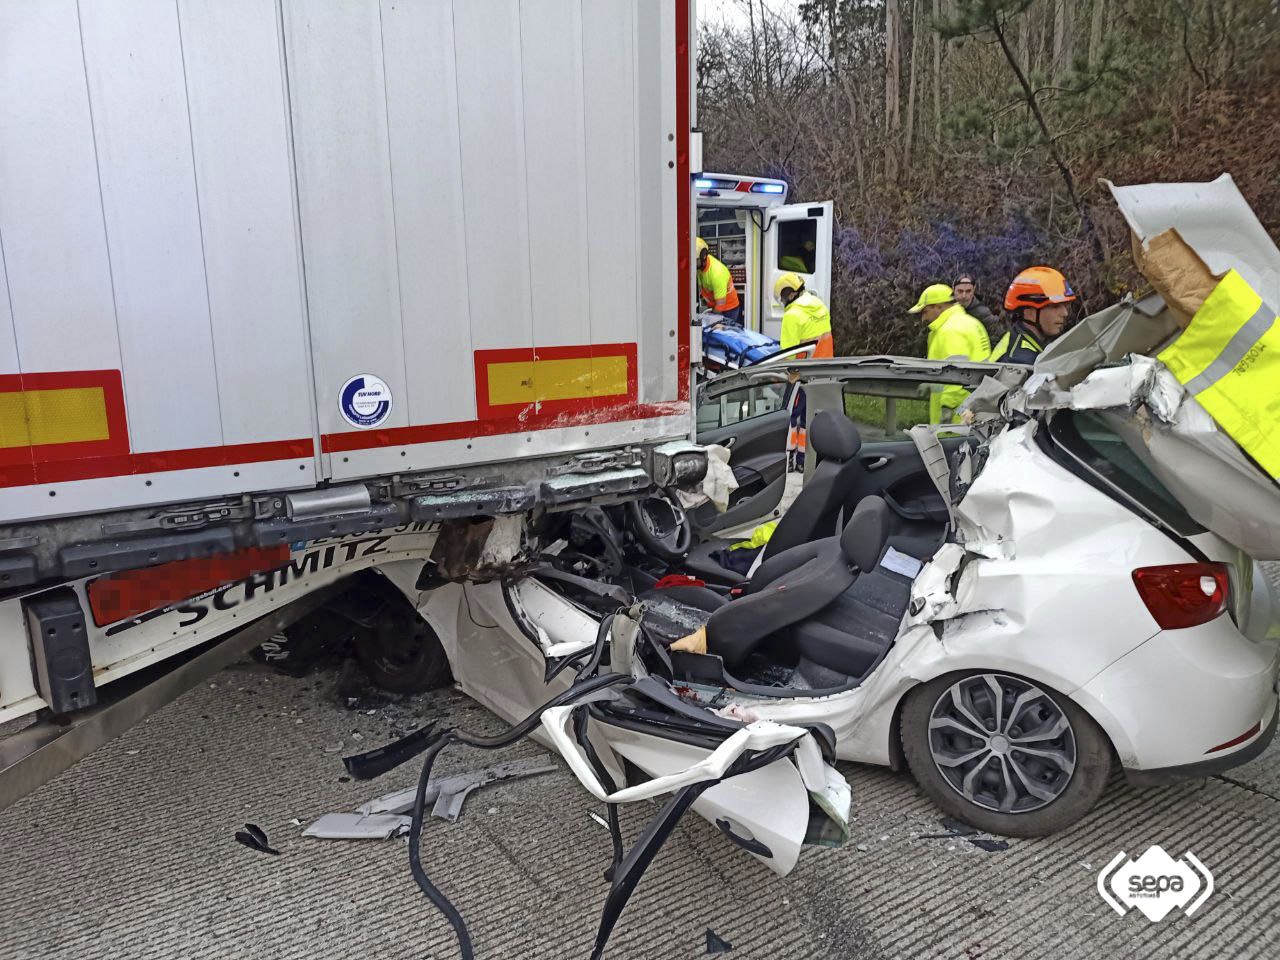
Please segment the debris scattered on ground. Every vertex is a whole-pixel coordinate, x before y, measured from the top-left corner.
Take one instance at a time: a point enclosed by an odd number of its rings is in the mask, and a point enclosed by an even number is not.
[[[303,836],[325,839],[388,839],[408,833],[411,817],[392,814],[331,813],[321,817],[304,830]]]
[[[411,787],[378,797],[361,805],[354,813],[331,813],[320,817],[303,832],[303,836],[326,839],[386,839],[407,834],[412,819],[406,814],[413,809],[416,787]],[[433,804],[431,815],[454,824],[460,816],[467,796],[476,789],[499,781],[518,779],[555,771],[557,765],[535,760],[505,762],[491,767],[459,774],[431,783],[426,790],[426,803]],[[498,814],[498,808],[491,807],[488,814]]]
[[[443,778],[428,785],[425,802],[433,805],[431,815],[452,823],[458,820],[466,798],[473,790],[496,782],[525,778],[556,771],[557,765],[539,760],[521,760],[501,763],[491,767]],[[416,786],[378,797],[360,806],[356,811],[361,814],[406,813],[412,810]]]
[[[589,817],[595,822],[607,830],[610,830],[608,822],[603,816],[593,811],[587,811]]]
[[[324,752],[329,754],[341,752],[344,749],[345,745],[343,741],[337,741],[339,742],[328,744],[323,748]]]
[[[280,855],[280,851],[270,846],[269,839],[263,830],[254,823],[246,823],[242,830],[235,832],[236,841],[256,851],[274,855]]]
[[[715,932],[708,928],[706,931],[706,953],[710,955],[721,954],[729,952],[734,949],[732,944],[718,936]]]
[[[916,839],[947,839],[971,836],[981,832],[968,824],[953,818],[945,817],[941,821],[941,825],[946,832],[941,833],[921,834]]]
[[[1002,840],[998,840],[982,837],[968,837],[968,842],[982,850],[989,852],[997,852],[1009,849],[1009,842]]]

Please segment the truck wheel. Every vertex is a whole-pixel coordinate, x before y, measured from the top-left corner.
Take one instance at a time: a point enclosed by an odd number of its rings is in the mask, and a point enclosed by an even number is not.
[[[925,794],[948,814],[984,831],[1016,837],[1046,836],[1070,826],[1089,811],[1106,787],[1111,769],[1110,741],[1095,721],[1067,697],[1027,679],[997,672],[972,671],[945,675],[911,690],[901,713],[901,742],[910,770]]]
[[[453,679],[446,655],[435,631],[408,603],[392,603],[369,627],[357,627],[355,634],[355,647],[357,658],[366,672],[377,686],[387,691],[400,694],[415,694],[449,685]]]

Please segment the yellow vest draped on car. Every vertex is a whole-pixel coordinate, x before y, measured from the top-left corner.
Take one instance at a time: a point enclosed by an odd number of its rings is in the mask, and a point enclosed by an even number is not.
[[[1158,357],[1213,418],[1221,428],[1273,478],[1280,480],[1280,328],[1274,308],[1266,303],[1234,269],[1221,280],[1191,320],[1190,325]]]

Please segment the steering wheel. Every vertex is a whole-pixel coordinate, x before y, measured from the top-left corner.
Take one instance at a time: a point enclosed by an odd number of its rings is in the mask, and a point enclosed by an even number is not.
[[[692,544],[692,526],[683,508],[674,494],[661,488],[646,499],[629,501],[626,505],[626,514],[629,528],[642,547],[653,556],[669,562],[680,560],[687,554]]]

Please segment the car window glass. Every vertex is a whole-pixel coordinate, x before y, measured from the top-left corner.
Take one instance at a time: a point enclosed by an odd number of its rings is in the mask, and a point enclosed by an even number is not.
[[[1176,531],[1185,535],[1201,533],[1204,529],[1192,519],[1174,496],[1114,430],[1097,414],[1079,411],[1065,411],[1052,419],[1050,430],[1053,436],[1084,461],[1090,469],[1141,504]]]
[[[786,405],[787,385],[770,383],[750,385],[713,398],[700,400],[697,415],[697,429],[701,431],[727,426],[779,411]]]
[[[817,221],[809,219],[778,221],[775,226],[778,231],[778,257],[777,268],[786,271],[811,274],[816,270]]]
[[[843,388],[845,413],[857,426],[864,443],[888,440],[898,441],[908,439],[907,431],[915,425],[929,422],[929,395],[934,386],[940,389],[945,385],[896,380],[858,380],[847,382]]]

